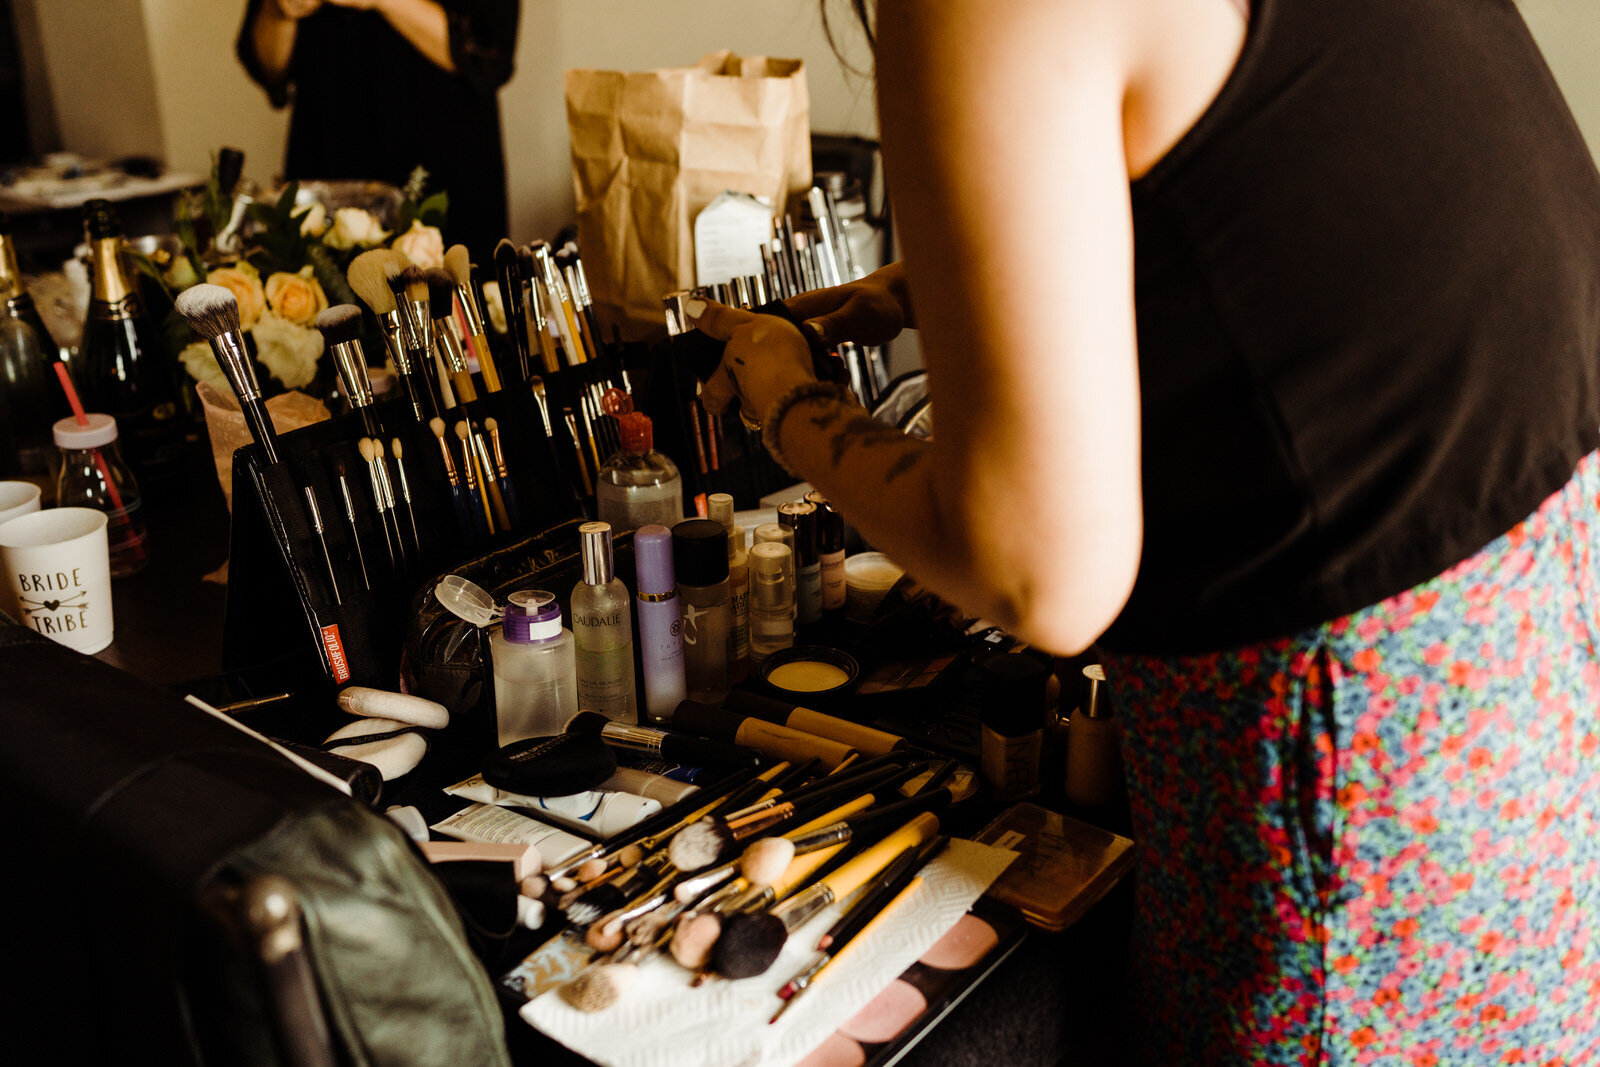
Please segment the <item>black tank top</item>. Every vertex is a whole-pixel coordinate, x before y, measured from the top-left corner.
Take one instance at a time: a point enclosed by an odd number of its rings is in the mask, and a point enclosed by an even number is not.
[[[1507,531],[1568,479],[1579,458],[1600,444],[1600,178],[1561,95],[1513,4],[1499,0],[1256,0],[1246,45],[1224,89],[1193,129],[1133,189],[1146,538],[1136,589],[1103,643],[1119,651],[1177,653],[1221,649],[1294,632],[1372,604],[1438,574]]]

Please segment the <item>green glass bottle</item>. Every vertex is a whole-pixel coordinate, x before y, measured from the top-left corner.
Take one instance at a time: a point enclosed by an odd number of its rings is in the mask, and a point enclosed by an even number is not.
[[[26,479],[40,485],[44,507],[53,505],[56,456],[50,429],[56,420],[72,414],[66,396],[52,368],[62,356],[26,288],[18,263],[9,218],[0,213],[0,300],[5,301],[0,313],[0,443],[0,477]]]
[[[120,220],[110,202],[98,198],[83,205],[85,227],[91,253],[91,295],[79,356],[74,362],[74,378],[86,409],[111,415],[118,421],[130,461],[142,482],[160,482],[180,473],[185,429],[173,379],[172,360],[145,310],[124,255],[124,239]]]

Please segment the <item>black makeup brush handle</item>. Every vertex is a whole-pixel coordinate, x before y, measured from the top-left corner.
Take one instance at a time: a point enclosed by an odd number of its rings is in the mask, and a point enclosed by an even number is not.
[[[276,465],[279,461],[276,434],[263,401],[258,398],[247,400],[241,400],[241,409],[251,435],[263,452],[267,465]]]

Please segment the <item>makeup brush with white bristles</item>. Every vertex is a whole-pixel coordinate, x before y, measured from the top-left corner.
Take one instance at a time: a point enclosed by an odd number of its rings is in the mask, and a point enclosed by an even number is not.
[[[437,414],[437,406],[416,362],[406,336],[406,329],[388,280],[391,274],[398,274],[409,263],[404,255],[389,249],[373,249],[355,256],[347,270],[347,279],[351,288],[371,310],[379,322],[390,358],[396,368],[418,421],[424,421]]]
[[[206,339],[238,398],[247,426],[269,465],[278,463],[275,431],[264,405],[256,373],[242,335],[237,298],[226,287],[201,282],[181,292],[175,302],[176,309],[196,332]]]
[[[457,298],[461,305],[471,345],[477,358],[487,392],[501,392],[502,384],[488,341],[483,312],[479,306],[472,283],[472,265],[465,245],[457,244],[448,249],[444,255],[443,269],[455,284]]]

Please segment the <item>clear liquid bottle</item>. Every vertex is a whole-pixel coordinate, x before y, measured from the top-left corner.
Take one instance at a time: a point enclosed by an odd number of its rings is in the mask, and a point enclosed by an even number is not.
[[[614,575],[611,526],[604,522],[588,522],[579,527],[583,577],[573,590],[570,617],[575,644],[578,702],[581,710],[599,712],[613,721],[634,723],[637,719],[630,596],[624,584]]]
[[[574,635],[562,625],[560,606],[552,593],[536,590],[511,593],[500,630],[491,637],[491,656],[495,687],[498,744],[502,746],[524,738],[557,735],[578,709]]]
[[[596,488],[597,517],[618,531],[632,530],[651,523],[672,527],[683,517],[682,486],[680,473],[671,459],[653,448],[653,426],[648,416],[639,412],[627,412],[619,418],[622,448],[606,460],[598,472]]]
[[[85,408],[110,414],[121,426],[130,461],[142,477],[168,478],[181,474],[184,431],[169,355],[144,308],[133,277],[124,260],[122,224],[109,202],[93,199],[84,205],[85,228],[92,255],[91,296],[79,356],[74,359],[74,378]]]
[[[796,612],[792,552],[782,541],[769,541],[752,545],[749,554],[750,588],[750,654],[752,663],[759,665],[769,656],[794,644]]]
[[[708,519],[688,519],[673,527],[674,561],[683,620],[683,636],[686,683],[689,698],[709,703],[720,703],[730,688],[728,663],[731,640],[731,602],[728,579],[726,534],[720,524]]]
[[[106,512],[111,577],[120,578],[139,572],[149,560],[140,490],[133,474],[119,453],[117,421],[102,413],[89,413],[82,424],[72,417],[59,420],[53,427],[54,442],[60,453],[60,468],[55,487],[56,504],[62,507],[87,507]]]
[[[731,614],[730,683],[736,685],[743,681],[747,675],[750,659],[749,616],[749,566],[743,527],[734,521],[734,497],[725,493],[714,493],[707,497],[708,517],[722,525],[728,534],[729,581]]]

